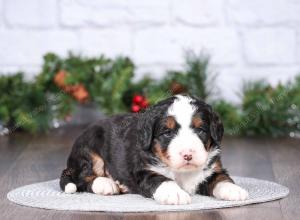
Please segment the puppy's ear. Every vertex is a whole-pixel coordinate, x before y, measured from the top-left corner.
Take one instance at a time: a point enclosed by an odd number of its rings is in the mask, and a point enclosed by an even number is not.
[[[211,112],[212,116],[211,120],[210,129],[211,136],[214,142],[218,145],[220,145],[223,136],[224,130],[223,124],[218,114],[213,111]]]
[[[166,112],[168,108],[173,102],[175,98],[176,97],[171,97],[162,101],[161,101],[155,105],[150,107],[144,112],[139,115],[138,123],[137,127],[138,131],[137,140],[137,144],[140,145],[143,150],[149,150],[151,147],[152,142],[154,138],[155,128],[156,130],[156,125],[158,121]]]
[[[155,119],[152,115],[151,111],[147,111],[145,112],[140,114],[137,128],[138,128],[137,144],[144,150],[146,150],[150,149],[153,138],[154,129],[155,125]]]

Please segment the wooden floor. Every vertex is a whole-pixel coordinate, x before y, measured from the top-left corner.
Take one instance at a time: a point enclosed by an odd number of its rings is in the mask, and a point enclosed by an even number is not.
[[[274,181],[289,187],[290,191],[288,198],[277,201],[234,208],[230,208],[207,211],[137,214],[121,214],[94,212],[79,212],[46,210],[24,207],[13,204],[6,199],[6,195],[8,191],[22,185],[58,178],[62,169],[64,168],[66,159],[74,139],[80,132],[82,128],[70,128],[53,131],[45,135],[33,136],[21,134],[16,134],[12,137],[0,137],[0,220],[13,219],[31,220],[38,219],[125,219],[168,219],[172,220],[181,219],[236,219],[240,220],[247,219],[251,220],[262,219],[300,219],[300,140],[286,139],[247,139],[225,138],[223,145],[223,162],[231,174],[236,175],[259,178]]]

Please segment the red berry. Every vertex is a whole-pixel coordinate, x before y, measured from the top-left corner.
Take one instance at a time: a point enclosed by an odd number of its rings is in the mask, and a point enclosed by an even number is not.
[[[137,104],[141,103],[144,99],[145,98],[141,95],[135,95],[133,98],[133,103]]]
[[[149,103],[147,99],[145,99],[141,102],[140,106],[143,108],[147,108],[149,105]]]
[[[131,107],[132,112],[136,112],[135,113],[140,111],[141,108],[139,108],[141,107],[135,104],[134,103]]]

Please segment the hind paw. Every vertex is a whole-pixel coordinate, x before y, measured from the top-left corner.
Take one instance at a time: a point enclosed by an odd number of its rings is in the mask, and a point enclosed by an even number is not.
[[[108,195],[118,194],[119,193],[119,189],[115,182],[111,179],[106,177],[97,177],[93,182],[92,186],[92,190],[95,194]]]
[[[64,192],[70,194],[75,193],[77,190],[77,188],[75,184],[73,183],[68,183],[65,187]]]

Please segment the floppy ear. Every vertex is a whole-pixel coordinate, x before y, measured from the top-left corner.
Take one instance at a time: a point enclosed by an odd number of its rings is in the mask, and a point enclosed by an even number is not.
[[[153,138],[153,137],[155,122],[156,121],[154,117],[151,117],[152,115],[151,111],[147,111],[143,113],[142,112],[139,119],[137,128],[138,130],[137,143],[143,150],[147,150],[150,149]]]
[[[145,112],[141,113],[140,112],[137,128],[138,129],[137,144],[140,145],[143,150],[148,150],[152,147],[151,146],[154,136],[154,134],[156,123],[160,117],[162,117],[165,112],[168,108],[173,102],[175,98],[176,97],[171,97],[161,101],[155,105],[148,108],[147,108]]]
[[[223,136],[224,130],[223,124],[217,113],[216,114],[213,110],[212,112],[212,116],[211,120],[210,129],[211,136],[214,142],[218,145],[220,145],[221,141]]]

